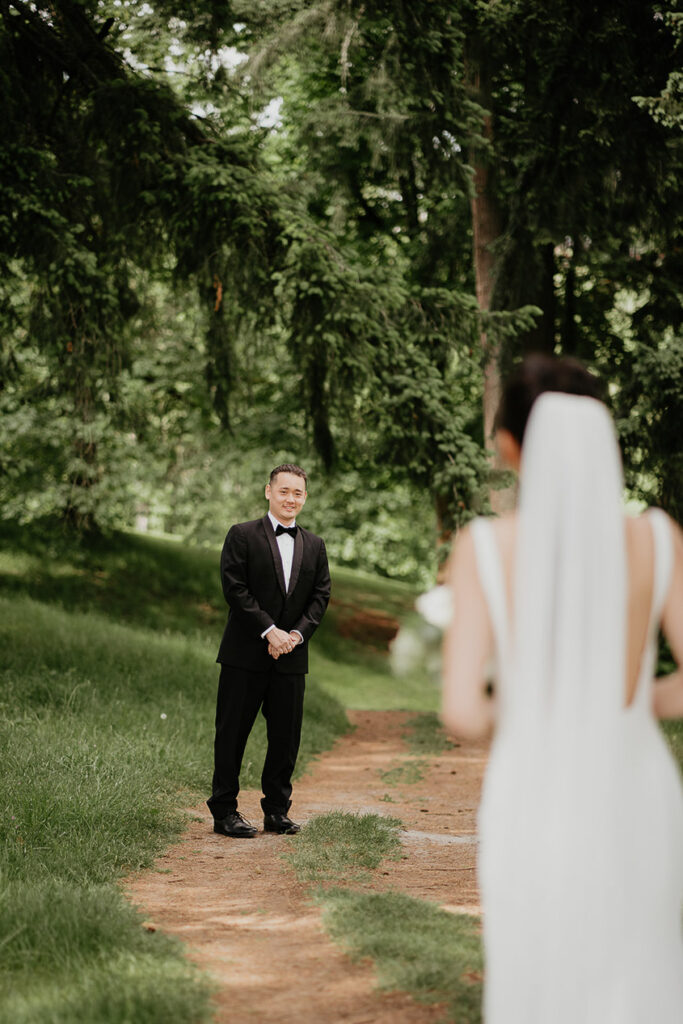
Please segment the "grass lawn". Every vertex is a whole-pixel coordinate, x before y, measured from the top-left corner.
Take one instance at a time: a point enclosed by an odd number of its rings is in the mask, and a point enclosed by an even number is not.
[[[121,895],[117,883],[125,874],[147,865],[183,829],[184,817],[177,807],[207,795],[211,772],[213,718],[218,671],[214,658],[226,614],[218,573],[218,552],[187,548],[171,541],[126,534],[79,544],[55,529],[37,533],[3,526],[0,535],[0,748],[4,772],[0,780],[0,1024],[196,1022],[209,1019],[207,980],[183,958],[181,946],[157,932],[147,933]],[[344,571],[334,574],[335,602],[318,639],[307,693],[305,722],[298,772],[348,726],[343,706],[433,707],[434,689],[418,681],[399,693],[382,654],[364,644],[362,636],[339,641],[334,619],[354,608],[400,615],[411,607],[414,594],[405,586]],[[257,787],[264,750],[264,729],[255,729],[246,752],[242,784]]]
[[[177,808],[207,795],[211,772],[214,703],[218,672],[214,659],[226,614],[218,574],[218,552],[130,534],[78,544],[54,528],[37,534],[0,525],[0,758],[0,1024],[195,1024],[210,1019],[208,980],[183,958],[182,946],[158,932],[147,933],[117,885],[128,872],[148,865],[183,828],[184,816]],[[364,893],[361,880],[397,850],[396,824],[387,818],[332,814],[314,820],[293,849],[294,870],[314,887],[330,932],[355,956],[374,958],[381,984],[449,1003],[454,1021],[478,1022],[481,955],[477,920],[457,917],[398,893]],[[395,678],[385,655],[387,629],[411,610],[415,595],[407,585],[333,568],[333,602],[313,645],[299,771],[348,727],[344,708],[416,710],[408,740],[416,758],[409,766],[419,778],[421,758],[438,752],[446,742],[436,719],[437,691],[427,677]],[[256,728],[246,749],[243,785],[258,786],[264,750],[264,729]],[[677,757],[683,763],[683,722],[664,727]]]
[[[369,874],[387,860],[401,858],[402,848],[398,834],[399,821],[371,814],[352,814],[336,811],[313,818],[286,858],[292,865],[300,881],[311,884],[313,896],[322,909],[325,926],[334,939],[355,959],[372,958],[381,988],[410,992],[418,1001],[446,1003],[448,1019],[461,1024],[481,1024],[482,951],[479,920],[475,917],[450,913],[433,904],[396,891],[378,892],[369,891],[363,885]]]

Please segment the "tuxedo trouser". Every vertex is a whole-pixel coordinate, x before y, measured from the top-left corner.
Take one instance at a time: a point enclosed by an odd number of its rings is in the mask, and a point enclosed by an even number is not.
[[[261,804],[265,814],[286,813],[291,805],[291,778],[298,754],[303,714],[305,674],[283,674],[273,668],[264,672],[250,670],[221,664],[217,701],[212,794],[207,803],[215,819],[219,819],[236,810],[241,766],[247,740],[260,709],[266,721],[267,749],[261,780],[263,796]]]

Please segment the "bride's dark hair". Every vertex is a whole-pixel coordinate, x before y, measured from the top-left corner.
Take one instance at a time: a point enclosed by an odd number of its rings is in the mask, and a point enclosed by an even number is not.
[[[505,384],[495,420],[495,429],[505,429],[522,445],[528,417],[534,402],[543,392],[562,392],[605,400],[602,382],[595,376],[578,360],[568,357],[557,357],[541,354],[532,354],[523,359],[513,371]]]

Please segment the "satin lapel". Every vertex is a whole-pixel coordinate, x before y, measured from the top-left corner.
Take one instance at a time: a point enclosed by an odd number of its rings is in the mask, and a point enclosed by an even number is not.
[[[303,557],[303,551],[304,547],[301,530],[302,529],[298,528],[294,540],[294,548],[292,565],[289,583],[288,596],[292,593],[298,580]]]
[[[271,551],[276,577],[282,593],[286,596],[286,591],[282,561],[279,548],[272,525],[267,515],[261,520]]]

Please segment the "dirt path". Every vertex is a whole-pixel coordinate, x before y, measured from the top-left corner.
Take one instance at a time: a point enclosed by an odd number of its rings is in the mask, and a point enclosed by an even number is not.
[[[183,839],[158,861],[156,868],[128,881],[129,897],[143,908],[149,924],[183,939],[193,960],[213,975],[219,987],[215,1000],[217,1024],[270,1020],[276,1024],[333,1024],[421,1024],[443,1018],[440,1006],[425,1007],[402,993],[379,993],[371,964],[354,964],[325,935],[318,910],[281,856],[297,838],[259,834],[254,840],[233,840],[215,835],[206,805],[190,809],[193,819]],[[385,863],[371,883],[376,889],[391,888],[437,903],[448,910],[477,913],[479,909],[475,875],[475,812],[487,750],[482,744],[465,744],[434,757],[415,757],[402,738],[409,712],[349,712],[355,730],[340,739],[295,786],[292,816],[302,824],[315,815],[335,809],[396,816],[403,822],[404,859]],[[240,809],[253,823],[261,824],[260,793],[248,790],[240,795]]]

